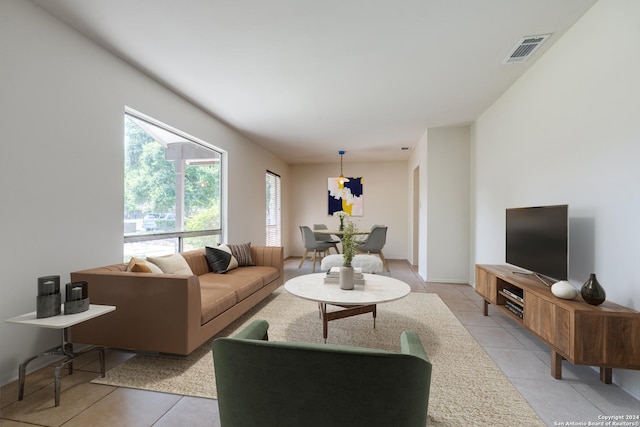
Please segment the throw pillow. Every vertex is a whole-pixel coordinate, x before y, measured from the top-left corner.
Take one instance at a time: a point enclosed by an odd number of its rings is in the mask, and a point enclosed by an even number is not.
[[[130,272],[151,273],[156,273],[160,274],[164,272],[156,265],[152,263],[147,260],[140,258],[132,257],[127,267],[126,271]]]
[[[250,243],[244,243],[246,244],[232,245],[230,244],[226,245],[230,250],[232,255],[237,259],[239,267],[244,266],[255,266],[255,264],[252,260],[250,248]],[[224,244],[219,246],[225,246]]]
[[[131,267],[130,271],[133,272],[147,273],[151,273],[151,271],[150,267],[145,264],[147,263],[136,263]]]
[[[159,257],[147,257],[147,260],[155,264],[161,269],[163,273],[183,275],[193,275],[192,271],[185,259],[181,254],[178,253],[167,256]]]
[[[238,261],[232,254],[230,248],[225,245],[220,245],[216,248],[205,246],[205,254],[211,271],[218,273],[224,273],[239,266],[238,265]]]

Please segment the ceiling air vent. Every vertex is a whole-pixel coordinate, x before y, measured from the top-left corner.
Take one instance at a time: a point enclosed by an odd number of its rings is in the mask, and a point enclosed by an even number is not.
[[[545,40],[551,36],[551,34],[530,36],[522,38],[502,63],[505,64],[521,63],[527,60],[542,44]]]

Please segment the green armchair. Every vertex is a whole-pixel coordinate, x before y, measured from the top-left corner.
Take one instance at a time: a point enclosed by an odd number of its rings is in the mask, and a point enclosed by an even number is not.
[[[417,426],[424,427],[426,423],[432,366],[416,333],[412,331],[404,331],[400,336],[401,353],[355,347],[323,344],[268,341],[268,323],[263,320],[256,320],[233,337],[215,339],[212,345],[220,418],[222,427],[261,427],[366,426]]]

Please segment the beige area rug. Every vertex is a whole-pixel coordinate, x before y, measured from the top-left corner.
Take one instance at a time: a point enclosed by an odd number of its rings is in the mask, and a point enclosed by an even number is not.
[[[430,426],[509,426],[520,425],[535,426],[544,424],[522,396],[437,295],[426,293],[413,293],[400,300],[379,305],[375,330],[371,313],[330,322],[328,342],[397,351],[400,347],[400,335],[403,330],[416,330],[433,365],[432,380],[428,413]],[[217,398],[210,343],[206,343],[186,358],[139,355],[107,372],[106,378],[98,378],[92,382],[103,384],[210,398]],[[253,319],[265,319],[270,323],[269,334],[271,341],[293,341],[322,342],[322,326],[316,303],[294,297],[281,288],[217,336],[232,335]]]

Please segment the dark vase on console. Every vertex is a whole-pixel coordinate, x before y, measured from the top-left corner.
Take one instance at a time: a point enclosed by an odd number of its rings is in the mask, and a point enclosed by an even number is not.
[[[604,288],[600,284],[597,279],[595,273],[591,273],[589,278],[584,284],[581,289],[581,295],[584,300],[588,303],[592,305],[598,305],[604,302],[606,298],[606,294]]]

